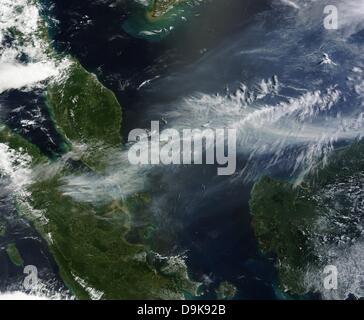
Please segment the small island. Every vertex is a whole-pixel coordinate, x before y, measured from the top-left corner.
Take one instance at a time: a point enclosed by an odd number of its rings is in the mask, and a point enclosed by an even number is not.
[[[18,249],[15,243],[11,243],[7,245],[6,250],[7,253],[9,258],[14,265],[20,267],[24,265],[24,262]]]
[[[154,0],[152,5],[151,10],[149,10],[148,14],[151,19],[154,19],[162,16],[165,14],[176,5],[177,5],[183,2],[185,2],[188,0]]]
[[[130,14],[127,20],[123,24],[123,29],[129,34],[134,37],[144,39],[155,42],[162,40],[172,33],[179,26],[197,14],[197,6],[205,0],[149,0],[142,3],[135,1],[130,4]]]
[[[230,300],[234,298],[237,292],[237,288],[232,284],[226,281],[224,281],[220,283],[218,287],[215,291],[218,299],[221,300]]]

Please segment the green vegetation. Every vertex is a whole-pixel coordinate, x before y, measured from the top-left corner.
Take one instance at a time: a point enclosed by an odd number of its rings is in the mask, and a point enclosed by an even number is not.
[[[234,298],[236,294],[237,290],[235,286],[228,282],[225,281],[220,283],[218,288],[216,290],[216,294],[218,299],[221,300],[230,300]]]
[[[121,124],[121,108],[114,94],[109,90],[99,83],[95,75],[89,73],[77,62],[73,62],[63,80],[49,86],[47,98],[55,123],[66,138],[72,142],[84,143],[89,144],[102,143],[109,146],[120,145],[122,141],[120,136]]]
[[[306,262],[311,258],[312,249],[305,235],[315,215],[314,204],[303,189],[294,189],[292,185],[286,182],[277,181],[265,176],[254,187],[251,196],[250,206],[253,214],[253,226],[259,244],[262,251],[267,254],[274,253],[276,257],[276,263],[281,281],[285,289],[291,290],[297,293],[304,293],[305,289],[302,285]]]
[[[113,201],[103,204],[80,203],[65,195],[61,191],[64,176],[78,173],[79,168],[75,168],[70,164],[61,164],[54,166],[56,162],[46,162],[44,157],[27,141],[4,127],[2,131],[1,142],[11,146],[23,155],[33,156],[38,160],[30,163],[37,164],[42,160],[43,166],[38,168],[38,175],[34,176],[34,181],[27,189],[31,195],[25,199],[21,196],[17,197],[18,211],[31,222],[49,244],[49,248],[59,267],[61,277],[79,299],[87,299],[95,297],[93,292],[99,292],[103,299],[181,299],[186,294],[196,295],[197,285],[189,280],[186,267],[182,261],[175,258],[164,258],[153,252],[146,245],[130,244],[125,239],[125,235],[132,229],[131,222],[134,212],[143,211],[150,200],[148,194],[137,194],[124,201]],[[22,259],[14,245],[9,245],[7,251],[11,260],[17,265],[22,265]],[[48,168],[58,168],[55,172]],[[43,174],[43,170],[52,174]]]
[[[348,147],[338,150],[330,157],[328,166],[318,167],[309,174],[301,185],[295,188],[288,182],[278,181],[268,177],[264,177],[256,183],[252,191],[250,205],[253,218],[252,224],[259,244],[263,254],[274,254],[278,273],[282,287],[286,291],[299,294],[306,293],[308,289],[304,282],[304,276],[309,267],[321,266],[326,263],[325,257],[318,256],[314,246],[323,239],[334,242],[336,236],[342,236],[346,230],[341,226],[350,224],[354,210],[350,210],[350,205],[353,201],[350,197],[350,190],[355,183],[355,179],[361,175],[364,169],[364,142],[358,142]],[[348,185],[349,191],[340,191],[338,187]],[[316,223],[324,218],[328,223]],[[354,236],[354,228],[350,228],[350,235]],[[335,222],[342,219],[340,224]],[[333,206],[338,208],[332,211]],[[353,223],[358,220],[356,216]]]
[[[152,5],[150,10],[150,14],[151,18],[156,18],[164,15],[165,14],[175,6],[182,3],[188,1],[186,0],[153,0],[152,3]]]
[[[63,176],[78,173],[71,166],[67,166],[52,178],[38,181],[30,187],[32,208],[42,211],[44,216],[38,221],[33,221],[42,235],[46,235],[52,252],[60,268],[62,278],[79,298],[90,298],[90,291],[87,286],[102,294],[102,299],[156,299],[183,298],[184,292],[194,294],[195,284],[189,281],[185,266],[170,273],[166,273],[156,255],[143,245],[130,244],[125,239],[125,235],[131,230],[131,215],[141,210],[149,200],[148,195],[136,195],[125,201],[114,201],[104,204],[79,203],[60,191]],[[83,69],[78,63],[74,63],[67,76],[61,83],[52,85],[48,90],[47,98],[58,128],[71,143],[85,143],[88,149],[81,161],[91,169],[98,169],[109,148],[120,145],[121,108],[112,92],[104,88],[95,77]],[[42,221],[49,221],[45,225]]]
[[[15,244],[13,243],[7,244],[6,251],[9,257],[13,264],[19,267],[23,266],[24,264],[24,262]]]
[[[41,153],[39,149],[24,138],[17,134],[12,133],[12,131],[6,126],[0,124],[0,143],[6,144],[9,148],[18,152],[22,154],[26,154],[30,156],[33,164],[36,164],[44,161],[45,157]]]

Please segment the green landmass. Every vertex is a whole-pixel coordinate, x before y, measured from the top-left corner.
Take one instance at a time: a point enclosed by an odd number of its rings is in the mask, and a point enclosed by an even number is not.
[[[46,225],[38,222],[37,226],[41,234],[51,235],[49,242],[50,248],[58,263],[61,267],[61,274],[65,282],[72,288],[76,287],[72,275],[76,275],[84,280],[91,287],[103,293],[102,299],[158,299],[183,298],[183,291],[193,291],[192,283],[186,278],[181,277],[180,273],[171,274],[167,276],[162,274],[147,259],[150,252],[142,245],[129,244],[124,238],[130,227],[129,208],[139,204],[140,198],[135,196],[124,203],[120,201],[114,201],[104,205],[85,204],[76,202],[70,197],[63,195],[59,190],[64,172],[53,178],[33,184],[30,190],[32,194],[32,207],[36,210],[42,210],[44,217],[49,221]],[[85,297],[82,293],[78,291],[78,296]]]
[[[149,10],[150,17],[152,18],[156,18],[160,17],[164,15],[175,6],[188,1],[186,0],[151,0],[152,4]]]
[[[31,220],[38,231],[47,240],[50,250],[59,266],[61,278],[78,298],[82,299],[95,298],[95,291],[100,298],[107,299],[182,299],[185,294],[195,295],[197,286],[188,279],[186,266],[182,263],[174,271],[166,272],[170,263],[169,259],[161,259],[144,245],[130,244],[125,239],[125,235],[130,231],[132,215],[148,203],[149,195],[135,195],[124,201],[114,201],[97,205],[90,203],[80,203],[62,193],[61,189],[64,176],[81,174],[84,168],[80,165],[75,166],[71,163],[60,163],[57,172],[47,176],[40,174],[29,187],[30,196],[27,201],[19,200],[18,211]],[[8,144],[14,141],[18,143],[11,143],[22,153],[29,151],[33,155],[39,157],[38,153],[30,147],[28,142],[7,130],[6,140]],[[67,137],[78,138],[77,134],[72,134],[79,127],[70,125],[67,117],[62,117],[57,124],[61,132],[65,132]],[[100,143],[96,140],[97,135],[92,131],[84,130],[81,138],[90,143]],[[114,123],[121,124],[121,113],[118,113],[118,119],[114,113],[113,118]],[[84,109],[83,122],[93,118],[87,116],[89,109]],[[87,160],[91,161],[93,155],[97,160],[98,155],[97,150],[88,156]],[[57,103],[54,95],[51,100],[50,107]],[[90,101],[97,101],[103,105],[100,96],[94,100],[90,97]],[[48,165],[53,166],[62,160],[57,160]],[[119,133],[119,126],[114,125],[115,130]],[[107,103],[110,96],[106,94],[105,98]],[[114,143],[121,141],[114,138]],[[107,132],[103,137],[110,136]],[[64,84],[62,91],[68,85]],[[34,211],[41,214],[34,215]],[[82,158],[79,163],[84,163]],[[108,122],[106,118],[104,123]]]
[[[60,164],[60,160],[49,162],[27,141],[5,127],[2,128],[8,133],[2,135],[2,143],[13,146],[19,154],[28,155],[32,154],[38,161],[32,162],[39,170],[32,184],[26,189],[31,193],[25,200],[22,196],[17,199],[19,213],[31,221],[38,231],[48,243],[50,251],[54,257],[59,267],[61,277],[78,299],[86,299],[98,297],[104,299],[183,299],[185,294],[196,295],[197,285],[188,279],[187,269],[183,261],[173,258],[163,258],[149,249],[146,245],[130,244],[125,239],[125,235],[130,231],[133,212],[141,211],[149,202],[149,195],[137,194],[124,201],[112,201],[104,204],[80,203],[62,193],[61,188],[65,176],[79,173],[79,168],[70,163]],[[13,246],[8,248],[9,256],[15,264],[21,265],[21,261]],[[55,172],[49,168],[58,168]],[[42,167],[37,166],[41,160]],[[43,174],[42,169],[49,174]]]
[[[23,266],[24,264],[24,262],[17,248],[15,243],[11,243],[7,245],[6,250],[7,253],[9,257],[13,264],[19,267]]]
[[[364,142],[356,142],[349,146],[335,151],[330,157],[326,166],[320,165],[312,170],[300,185],[295,187],[290,182],[276,180],[269,177],[264,177],[255,184],[251,194],[250,205],[253,219],[252,223],[258,243],[263,253],[275,256],[275,262],[282,289],[294,294],[306,294],[310,289],[304,280],[305,273],[310,269],[318,268],[323,270],[323,266],[328,263],[328,257],[319,253],[318,247],[326,243],[335,244],[346,236],[352,239],[360,236],[361,229],[356,229],[358,214],[352,207],[354,201],[351,196],[355,197],[355,185],[360,187],[360,177],[364,171]]]
[[[48,87],[47,100],[56,124],[65,137],[72,142],[91,144],[100,143],[111,146],[120,145],[122,141],[120,136],[121,124],[121,107],[112,91],[106,88],[100,83],[95,75],[88,72],[77,62],[73,61],[72,65],[67,71],[63,79],[52,84]]]
[[[236,294],[237,290],[237,288],[232,284],[228,282],[224,281],[220,283],[218,288],[216,290],[216,294],[218,299],[221,300],[230,300],[234,298]]]
[[[9,148],[16,151],[20,153],[29,155],[33,165],[43,162],[45,158],[42,154],[38,147],[37,147],[18,134],[14,134],[8,127],[0,124],[0,143],[6,144]]]
[[[289,289],[296,293],[304,293],[303,279],[307,260],[311,259],[312,249],[305,235],[315,216],[315,210],[314,203],[310,200],[308,192],[300,188],[295,189],[292,184],[282,181],[278,181],[268,177],[265,177],[256,183],[252,191],[250,205],[253,216],[252,224],[260,247],[263,253],[268,254],[274,253],[276,260],[276,264],[281,282],[285,290]]]
[[[135,37],[145,39],[151,41],[161,41],[171,33],[177,27],[193,16],[197,12],[193,9],[198,6],[203,0],[149,0],[145,6],[145,4],[141,4],[135,1],[131,1],[129,18],[123,23],[123,28],[126,32]]]

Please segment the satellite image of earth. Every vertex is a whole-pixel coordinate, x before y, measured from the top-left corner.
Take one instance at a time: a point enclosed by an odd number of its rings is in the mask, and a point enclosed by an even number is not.
[[[0,0],[0,299],[129,300],[133,299],[244,300],[336,300],[364,298],[364,71],[364,0]],[[218,163],[168,165],[156,164],[134,165],[127,156],[137,141],[130,141],[129,133],[135,129],[149,130],[146,142],[154,138],[151,121],[158,121],[162,132],[187,129],[234,129],[236,133],[236,171],[231,175],[217,175]]]

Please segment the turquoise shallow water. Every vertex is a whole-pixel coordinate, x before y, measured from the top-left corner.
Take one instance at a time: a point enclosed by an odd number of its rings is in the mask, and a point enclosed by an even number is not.
[[[130,16],[122,24],[123,30],[133,37],[143,39],[150,41],[160,41],[168,36],[175,28],[179,28],[183,24],[187,24],[194,15],[198,15],[199,10],[195,7],[198,6],[197,1],[187,1],[186,3],[175,6],[164,15],[154,19],[151,14],[153,6],[152,3],[147,6],[133,2],[130,5]]]

